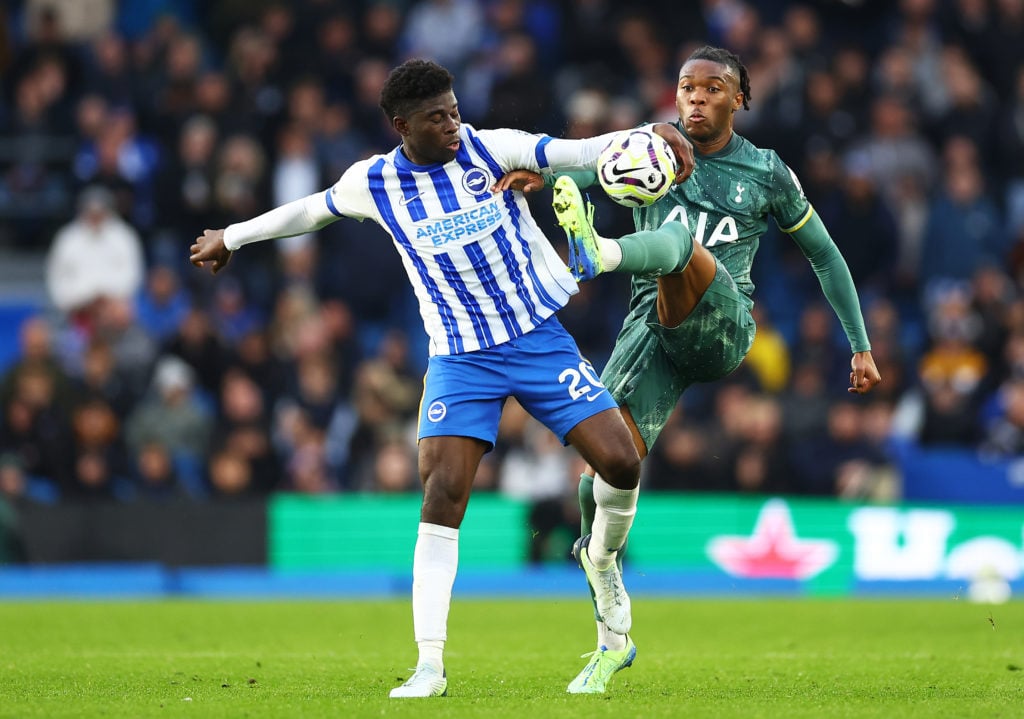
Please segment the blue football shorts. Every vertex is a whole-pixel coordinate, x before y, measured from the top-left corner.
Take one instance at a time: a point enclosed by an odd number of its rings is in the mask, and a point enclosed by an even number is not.
[[[463,436],[477,438],[493,446],[496,439],[501,412],[507,397],[515,397],[532,416],[546,426],[565,444],[565,436],[580,422],[600,412],[617,406],[589,361],[582,357],[575,342],[553,315],[527,334],[494,347],[463,354],[436,356],[429,359],[419,414],[418,439],[434,436]]]

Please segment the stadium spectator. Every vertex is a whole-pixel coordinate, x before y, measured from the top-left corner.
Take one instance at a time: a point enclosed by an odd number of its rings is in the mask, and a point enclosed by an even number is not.
[[[742,424],[741,441],[735,452],[734,469],[734,482],[729,490],[744,493],[779,494],[794,493],[798,490],[790,457],[790,448],[783,433],[782,412],[780,402],[769,395],[760,395],[747,405]]]
[[[114,354],[108,342],[94,337],[85,348],[83,354],[81,375],[74,380],[75,394],[82,398],[101,398],[112,407],[119,418],[126,417],[140,397],[135,388],[117,370]]]
[[[95,38],[89,47],[87,67],[83,84],[83,92],[102,99],[109,106],[119,107],[134,106],[140,102],[140,83],[131,62],[130,49],[125,39],[114,31],[107,31]]]
[[[179,472],[172,453],[168,447],[159,441],[154,440],[143,443],[132,456],[132,494],[134,499],[147,502],[180,500],[195,496],[188,491],[179,476]]]
[[[229,450],[249,463],[250,484],[253,491],[268,492],[276,487],[281,467],[271,439],[271,420],[264,395],[257,384],[241,369],[233,366],[225,373],[220,390],[217,405],[220,409],[211,445]]]
[[[73,162],[79,183],[105,186],[114,196],[114,207],[122,217],[130,219],[135,226],[144,231],[152,230],[156,215],[155,183],[160,155],[158,146],[154,139],[140,132],[135,110],[123,107],[109,109],[104,126],[99,129],[95,142],[81,146]]]
[[[61,228],[55,236],[47,257],[46,278],[48,293],[53,304],[76,327],[88,335],[94,328],[104,302],[113,299],[133,299],[143,283],[145,261],[141,240],[136,230],[115,213],[113,196],[106,189],[94,186],[84,190],[79,197],[78,214],[75,220]]]
[[[387,67],[399,60],[400,38],[404,30],[405,20],[400,6],[390,0],[370,0],[362,15],[362,27],[359,35],[363,58],[377,58]],[[356,77],[358,78],[363,68],[356,67]]]
[[[266,328],[255,328],[241,337],[231,356],[230,365],[241,371],[255,383],[261,394],[263,407],[272,409],[285,390],[287,379],[287,370],[285,364],[271,350]],[[343,387],[350,386],[339,378]]]
[[[261,328],[264,322],[260,312],[248,302],[243,285],[233,277],[226,277],[214,290],[209,312],[212,320],[214,333],[230,347],[236,346],[242,337]]]
[[[1003,353],[1008,333],[1008,309],[1019,294],[1011,279],[1001,265],[993,263],[987,263],[978,268],[971,279],[971,313],[980,320],[980,331],[974,342],[975,346],[985,355],[998,377],[1006,376],[1006,368],[1003,362]]]
[[[70,499],[127,499],[130,495],[130,460],[124,445],[124,438],[120,431],[120,421],[112,407],[100,398],[90,398],[76,406],[71,415],[75,457],[74,464],[74,479],[67,494]]]
[[[189,236],[192,228],[199,226],[211,226],[217,223],[215,158],[219,136],[217,125],[208,115],[196,114],[183,123],[178,133],[175,152],[169,153],[162,163],[156,179],[157,187],[157,216],[161,229],[172,234],[171,243],[178,244]]]
[[[316,58],[310,71],[314,72],[322,79],[327,101],[332,107],[347,107],[353,95],[355,82],[353,74],[361,55],[356,20],[345,10],[336,10],[322,18],[316,31]],[[327,176],[336,176],[348,166],[348,162],[336,172],[327,171]]]
[[[996,395],[998,414],[988,424],[984,431],[980,447],[981,455],[987,459],[1012,459],[1024,456],[1024,380],[1012,379],[1005,382]]]
[[[978,161],[984,166],[996,167],[999,161],[998,155],[1004,150],[998,145],[998,125],[1000,120],[996,99],[991,88],[972,64],[962,48],[951,46],[944,48],[942,55],[942,74],[949,98],[947,106],[935,121],[932,130],[935,144],[941,147],[955,137],[964,137],[972,142],[976,149]],[[966,125],[957,122],[957,117],[972,116],[972,122]]]
[[[137,396],[145,391],[159,348],[156,340],[137,323],[132,302],[122,299],[110,299],[97,306],[93,337],[105,342],[111,347],[117,371]]]
[[[114,19],[116,10],[114,0],[29,0],[25,3],[26,19],[29,28],[44,37],[50,33],[59,33],[60,37],[70,41],[81,41],[96,37],[110,26]]]
[[[369,481],[358,484],[365,491],[372,491],[390,494],[407,492],[415,490],[418,479],[417,475],[415,454],[410,448],[408,441],[403,436],[397,436],[380,446],[374,457],[373,472]]]
[[[557,107],[551,92],[547,90],[548,84],[542,81],[545,69],[540,65],[539,50],[531,37],[523,32],[515,32],[503,38],[497,50],[496,62],[499,69],[491,85],[487,109],[482,123],[490,127],[521,127],[537,132],[557,133],[563,124],[556,111]]]
[[[925,188],[931,187],[936,165],[935,152],[913,124],[915,116],[908,106],[910,99],[900,95],[881,94],[874,97],[870,104],[870,125],[867,132],[853,141],[850,152],[855,152],[866,164],[867,171],[885,198],[898,198],[901,184],[908,181]]]
[[[899,247],[896,221],[889,206],[884,201],[866,163],[856,154],[847,159],[839,191],[819,205],[823,220],[831,230],[834,239],[850,268],[851,275],[861,292],[888,295],[894,286],[894,270]]]
[[[277,159],[271,171],[272,197],[275,207],[314,193],[322,183],[312,137],[313,128],[304,126],[296,120],[281,129],[277,137]],[[305,234],[277,240],[278,250],[281,256],[280,269],[285,283],[300,282],[311,283],[316,265],[316,248],[313,234]],[[324,108],[320,107],[316,111],[321,114]]]
[[[72,203],[74,183],[69,171],[74,151],[75,140],[71,124],[65,65],[54,56],[43,55],[37,65],[20,72],[17,59],[7,81],[12,103],[4,102],[4,110],[0,112],[0,129],[7,138],[0,146],[4,169],[0,177],[0,211],[10,226],[0,237],[14,245],[29,248],[44,246],[54,218],[64,217],[65,207]]]
[[[970,312],[969,297],[962,287],[952,287],[937,298],[929,318],[930,345],[921,356],[917,367],[921,385],[920,390],[912,390],[901,400],[903,419],[916,441],[925,446],[972,446],[980,439],[979,411],[984,395],[984,383],[989,377],[990,368],[985,356],[973,344],[982,329],[979,318]]]
[[[32,315],[24,320],[18,327],[18,357],[0,376],[0,403],[5,405],[14,396],[21,374],[31,371],[40,371],[48,375],[54,387],[57,400],[65,409],[69,409],[71,405],[70,387],[72,382],[55,347],[53,331],[50,321],[44,315]]]
[[[250,463],[245,457],[230,449],[218,449],[210,455],[207,465],[207,472],[211,498],[218,500],[227,500],[248,497],[252,491],[252,469]]]
[[[66,416],[62,413],[56,412],[52,406],[40,407],[23,394],[19,387],[19,392],[3,404],[3,421],[0,425],[0,450],[17,458],[25,473],[49,484],[54,493],[62,493],[70,483],[71,463],[70,450],[70,430]],[[39,376],[38,381],[45,382],[45,377]]]
[[[971,141],[958,136],[946,143],[944,156],[945,160],[942,185],[930,204],[924,235],[919,276],[922,289],[926,294],[944,281],[953,280],[968,280],[981,265],[987,263],[1003,264],[1010,249],[1000,212],[994,200],[986,189],[976,148]]]
[[[195,373],[199,387],[204,394],[213,395],[219,390],[223,375],[230,361],[231,351],[214,331],[211,315],[201,307],[193,305],[170,339],[165,342],[162,348],[163,352],[183,359]]]
[[[1012,237],[1024,237],[1024,119],[1024,64],[1018,70],[1014,92],[1007,106],[999,113],[998,158],[997,169],[1000,170],[1005,188],[1005,205],[1007,209],[1007,217],[1008,231]]]
[[[137,453],[147,442],[160,441],[174,454],[197,460],[205,458],[210,437],[211,419],[208,410],[195,394],[195,373],[186,362],[177,357],[165,355],[159,359],[156,365],[149,394],[139,403],[125,421],[125,439],[130,450]]]
[[[473,0],[424,0],[411,7],[405,19],[399,46],[404,58],[429,57],[450,68],[456,76],[461,75],[467,62],[479,44],[483,34],[484,14],[481,5]]]
[[[987,77],[991,78],[996,93],[1003,97],[1012,93],[1019,69],[1024,65],[1024,4],[1016,0],[998,0],[992,4],[995,16],[988,38],[984,62]]]
[[[859,42],[857,43],[845,43],[836,48],[831,64],[831,70],[838,84],[840,95],[840,107],[855,119],[855,127],[862,131],[868,126],[869,118],[870,99],[874,89],[870,86],[871,62],[866,48]]]
[[[825,425],[831,401],[826,376],[827,372],[826,367],[812,360],[800,360],[795,367],[790,379],[790,383],[780,396],[782,415],[782,425],[783,436],[788,443],[792,444],[807,436],[815,434]],[[889,384],[889,375],[885,375],[886,379],[885,385]],[[872,334],[874,348],[876,343]]]
[[[866,439],[863,427],[863,407],[848,400],[834,402],[829,408],[825,425],[813,434],[804,435],[793,449],[793,464],[795,471],[795,489],[802,493],[823,496],[833,496],[841,494],[852,497],[862,492],[852,487],[853,482],[864,485],[867,481],[856,475],[869,471],[870,466],[881,466],[885,464],[885,456]]]
[[[696,417],[689,417],[683,403],[679,403],[662,432],[661,439],[646,460],[644,479],[646,489],[652,490],[727,492],[732,486],[732,465],[726,459],[731,448],[723,434],[717,431],[712,420],[702,421]]]
[[[338,480],[336,468],[331,466],[327,453],[324,431],[311,422],[307,414],[299,409],[297,414],[298,424],[295,436],[295,444],[286,461],[282,486],[285,490],[310,495],[317,495],[336,492],[341,486]]]
[[[815,151],[827,150],[835,154],[845,153],[854,138],[863,130],[858,115],[843,104],[842,87],[839,80],[833,72],[821,68],[808,72],[805,87],[805,106],[800,116],[799,125],[793,134],[798,142],[803,144],[798,151],[798,157],[805,157]]]
[[[377,354],[364,360],[356,368],[354,376],[354,394],[352,399],[358,418],[359,425],[357,431],[358,445],[364,449],[355,456],[364,462],[387,438],[401,433],[407,424],[413,422],[423,388],[423,380],[412,372],[408,355],[408,342],[401,333],[393,331],[382,337]]]
[[[173,268],[165,264],[151,264],[147,272],[145,284],[135,298],[134,311],[138,324],[156,343],[161,344],[169,339],[177,330],[187,315],[190,307],[190,298],[186,289],[182,286],[180,277]]]

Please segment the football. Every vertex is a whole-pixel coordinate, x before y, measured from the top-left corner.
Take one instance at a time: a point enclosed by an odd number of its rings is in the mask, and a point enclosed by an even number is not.
[[[609,197],[619,204],[633,208],[651,205],[669,191],[678,168],[675,155],[666,140],[647,128],[635,128],[617,133],[598,158],[597,171],[599,183]]]

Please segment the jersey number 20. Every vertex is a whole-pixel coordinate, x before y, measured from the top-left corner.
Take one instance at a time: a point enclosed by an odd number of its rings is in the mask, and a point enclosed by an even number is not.
[[[603,388],[604,386],[595,372],[591,364],[585,360],[579,363],[578,368],[568,368],[562,371],[558,378],[560,383],[564,384],[568,381],[568,391],[571,399],[576,400],[589,394],[594,387]]]

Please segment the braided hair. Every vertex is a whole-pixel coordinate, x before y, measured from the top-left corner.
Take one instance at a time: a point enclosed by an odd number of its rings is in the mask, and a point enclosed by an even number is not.
[[[687,62],[694,60],[706,60],[726,66],[736,73],[739,79],[739,88],[743,96],[743,108],[749,110],[749,101],[751,97],[749,74],[745,66],[737,55],[726,49],[712,46],[703,46],[696,50],[687,58]]]

